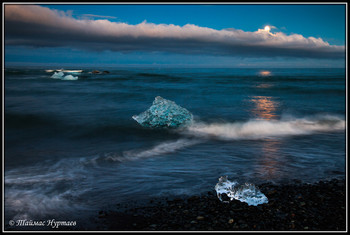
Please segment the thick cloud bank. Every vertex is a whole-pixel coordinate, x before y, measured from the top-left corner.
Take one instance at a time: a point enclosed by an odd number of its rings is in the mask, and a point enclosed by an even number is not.
[[[155,51],[185,54],[198,54],[253,57],[273,57],[277,56],[286,57],[331,58],[345,58],[345,47],[332,45],[319,38],[310,37],[306,38],[298,34],[287,35],[280,32],[274,34],[261,29],[255,32],[249,32],[233,29],[226,29],[220,30],[188,24],[181,26],[170,24],[156,24],[144,22],[136,25],[109,21],[104,19],[75,19],[68,13],[34,5],[5,5],[5,45],[25,45],[39,47],[70,47],[88,50],[101,51],[107,50],[121,52],[144,51]]]

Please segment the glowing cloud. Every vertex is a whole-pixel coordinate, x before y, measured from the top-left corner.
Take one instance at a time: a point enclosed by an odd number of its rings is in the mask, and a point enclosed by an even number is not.
[[[310,37],[306,38],[298,34],[287,35],[281,32],[273,33],[266,27],[255,32],[247,32],[236,29],[226,29],[220,30],[188,24],[181,26],[170,24],[156,24],[145,22],[135,25],[110,21],[106,19],[74,19],[71,13],[54,10],[44,7],[32,5],[5,5],[5,45],[22,45],[38,47],[68,47],[88,50],[103,51],[107,50],[120,52],[145,51],[155,51],[185,54],[199,54],[252,57],[298,57],[321,58],[345,58],[345,46],[330,45],[320,38]]]

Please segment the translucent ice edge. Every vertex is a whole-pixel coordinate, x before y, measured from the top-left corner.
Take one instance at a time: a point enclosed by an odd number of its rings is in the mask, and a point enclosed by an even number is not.
[[[219,182],[216,184],[215,189],[217,193],[219,200],[225,203],[229,203],[231,201],[235,199],[246,203],[250,206],[252,205],[256,206],[260,204],[268,203],[268,198],[262,193],[260,191],[254,184],[245,183],[245,184],[239,186],[237,182],[232,182],[228,180],[227,176],[223,176],[219,178]]]

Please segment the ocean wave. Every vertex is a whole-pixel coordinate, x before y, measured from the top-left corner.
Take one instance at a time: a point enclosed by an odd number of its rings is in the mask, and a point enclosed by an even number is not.
[[[61,216],[70,211],[78,210],[87,210],[88,208],[80,204],[75,203],[89,188],[80,187],[89,175],[78,161],[64,159],[56,163],[44,165],[36,164],[30,167],[18,168],[6,171],[4,181],[5,189],[4,199],[7,216],[13,220],[22,219],[36,219],[45,218],[48,216]]]
[[[93,199],[89,202],[84,200],[87,194],[95,199],[99,197],[99,193],[92,194],[91,187],[95,187],[100,176],[104,175],[107,169],[109,170],[117,164],[151,158],[160,157],[164,155],[172,154],[197,144],[203,143],[209,138],[222,140],[258,139],[272,137],[312,134],[317,132],[340,131],[345,129],[345,121],[342,117],[333,115],[317,115],[313,116],[300,118],[284,116],[281,120],[251,120],[244,122],[210,123],[198,122],[187,128],[175,131],[180,135],[179,139],[168,141],[163,141],[147,148],[133,149],[117,153],[111,153],[70,159],[64,158],[56,162],[49,161],[36,164],[30,167],[18,168],[6,171],[4,180],[5,190],[5,205],[7,217],[13,219],[36,219],[50,215],[55,216],[77,210],[88,211],[93,207]],[[113,178],[115,171],[111,171],[110,179],[103,178],[101,182],[105,183]]]
[[[202,138],[214,138],[226,140],[255,139],[282,136],[300,135],[311,134],[317,132],[339,131],[345,129],[345,120],[338,116],[332,115],[316,115],[318,116],[299,118],[291,117],[286,117],[279,120],[267,120],[257,119],[244,122],[222,123],[212,123],[196,122],[183,131],[184,134],[192,136],[196,136]]]
[[[86,193],[91,194],[91,187],[96,181],[97,174],[103,174],[106,169],[106,164],[110,167],[112,162],[118,163],[153,157],[172,153],[200,142],[199,140],[184,139],[180,139],[175,141],[167,141],[146,149],[136,149],[125,151],[120,154],[115,153],[99,156],[91,156],[79,158],[67,159],[62,159],[55,163],[49,162],[51,161],[36,164],[32,166],[13,169],[5,172],[4,184],[6,189],[5,196],[5,204],[7,217],[14,220],[21,219],[36,219],[51,216],[60,216],[77,210],[84,211],[90,211],[93,205],[81,200],[86,196]]]
[[[163,142],[148,149],[138,150],[133,150],[125,151],[121,154],[108,154],[105,158],[105,160],[117,162],[120,162],[136,160],[144,158],[148,158],[161,155],[173,153],[179,150],[199,143],[203,141],[200,140],[186,139],[179,139],[175,141],[169,141]]]

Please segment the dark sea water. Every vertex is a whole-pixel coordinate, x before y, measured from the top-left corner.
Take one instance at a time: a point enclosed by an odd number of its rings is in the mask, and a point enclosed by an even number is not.
[[[5,68],[5,110],[4,114],[5,128],[4,152],[5,156],[5,219],[44,219],[81,217],[96,213],[101,208],[107,208],[116,204],[129,201],[145,201],[152,197],[196,194],[212,190],[220,177],[226,175],[232,180],[257,184],[266,182],[283,183],[296,179],[310,183],[321,180],[345,177],[346,145],[345,141],[346,117],[346,80],[345,69],[160,69],[143,68],[109,69],[110,74],[91,74],[87,68],[76,80],[51,79],[52,72],[45,72],[45,68],[36,69],[24,68]],[[142,127],[131,117],[148,109],[156,96],[171,100],[190,111],[195,116],[193,125],[183,130],[150,129]]]

